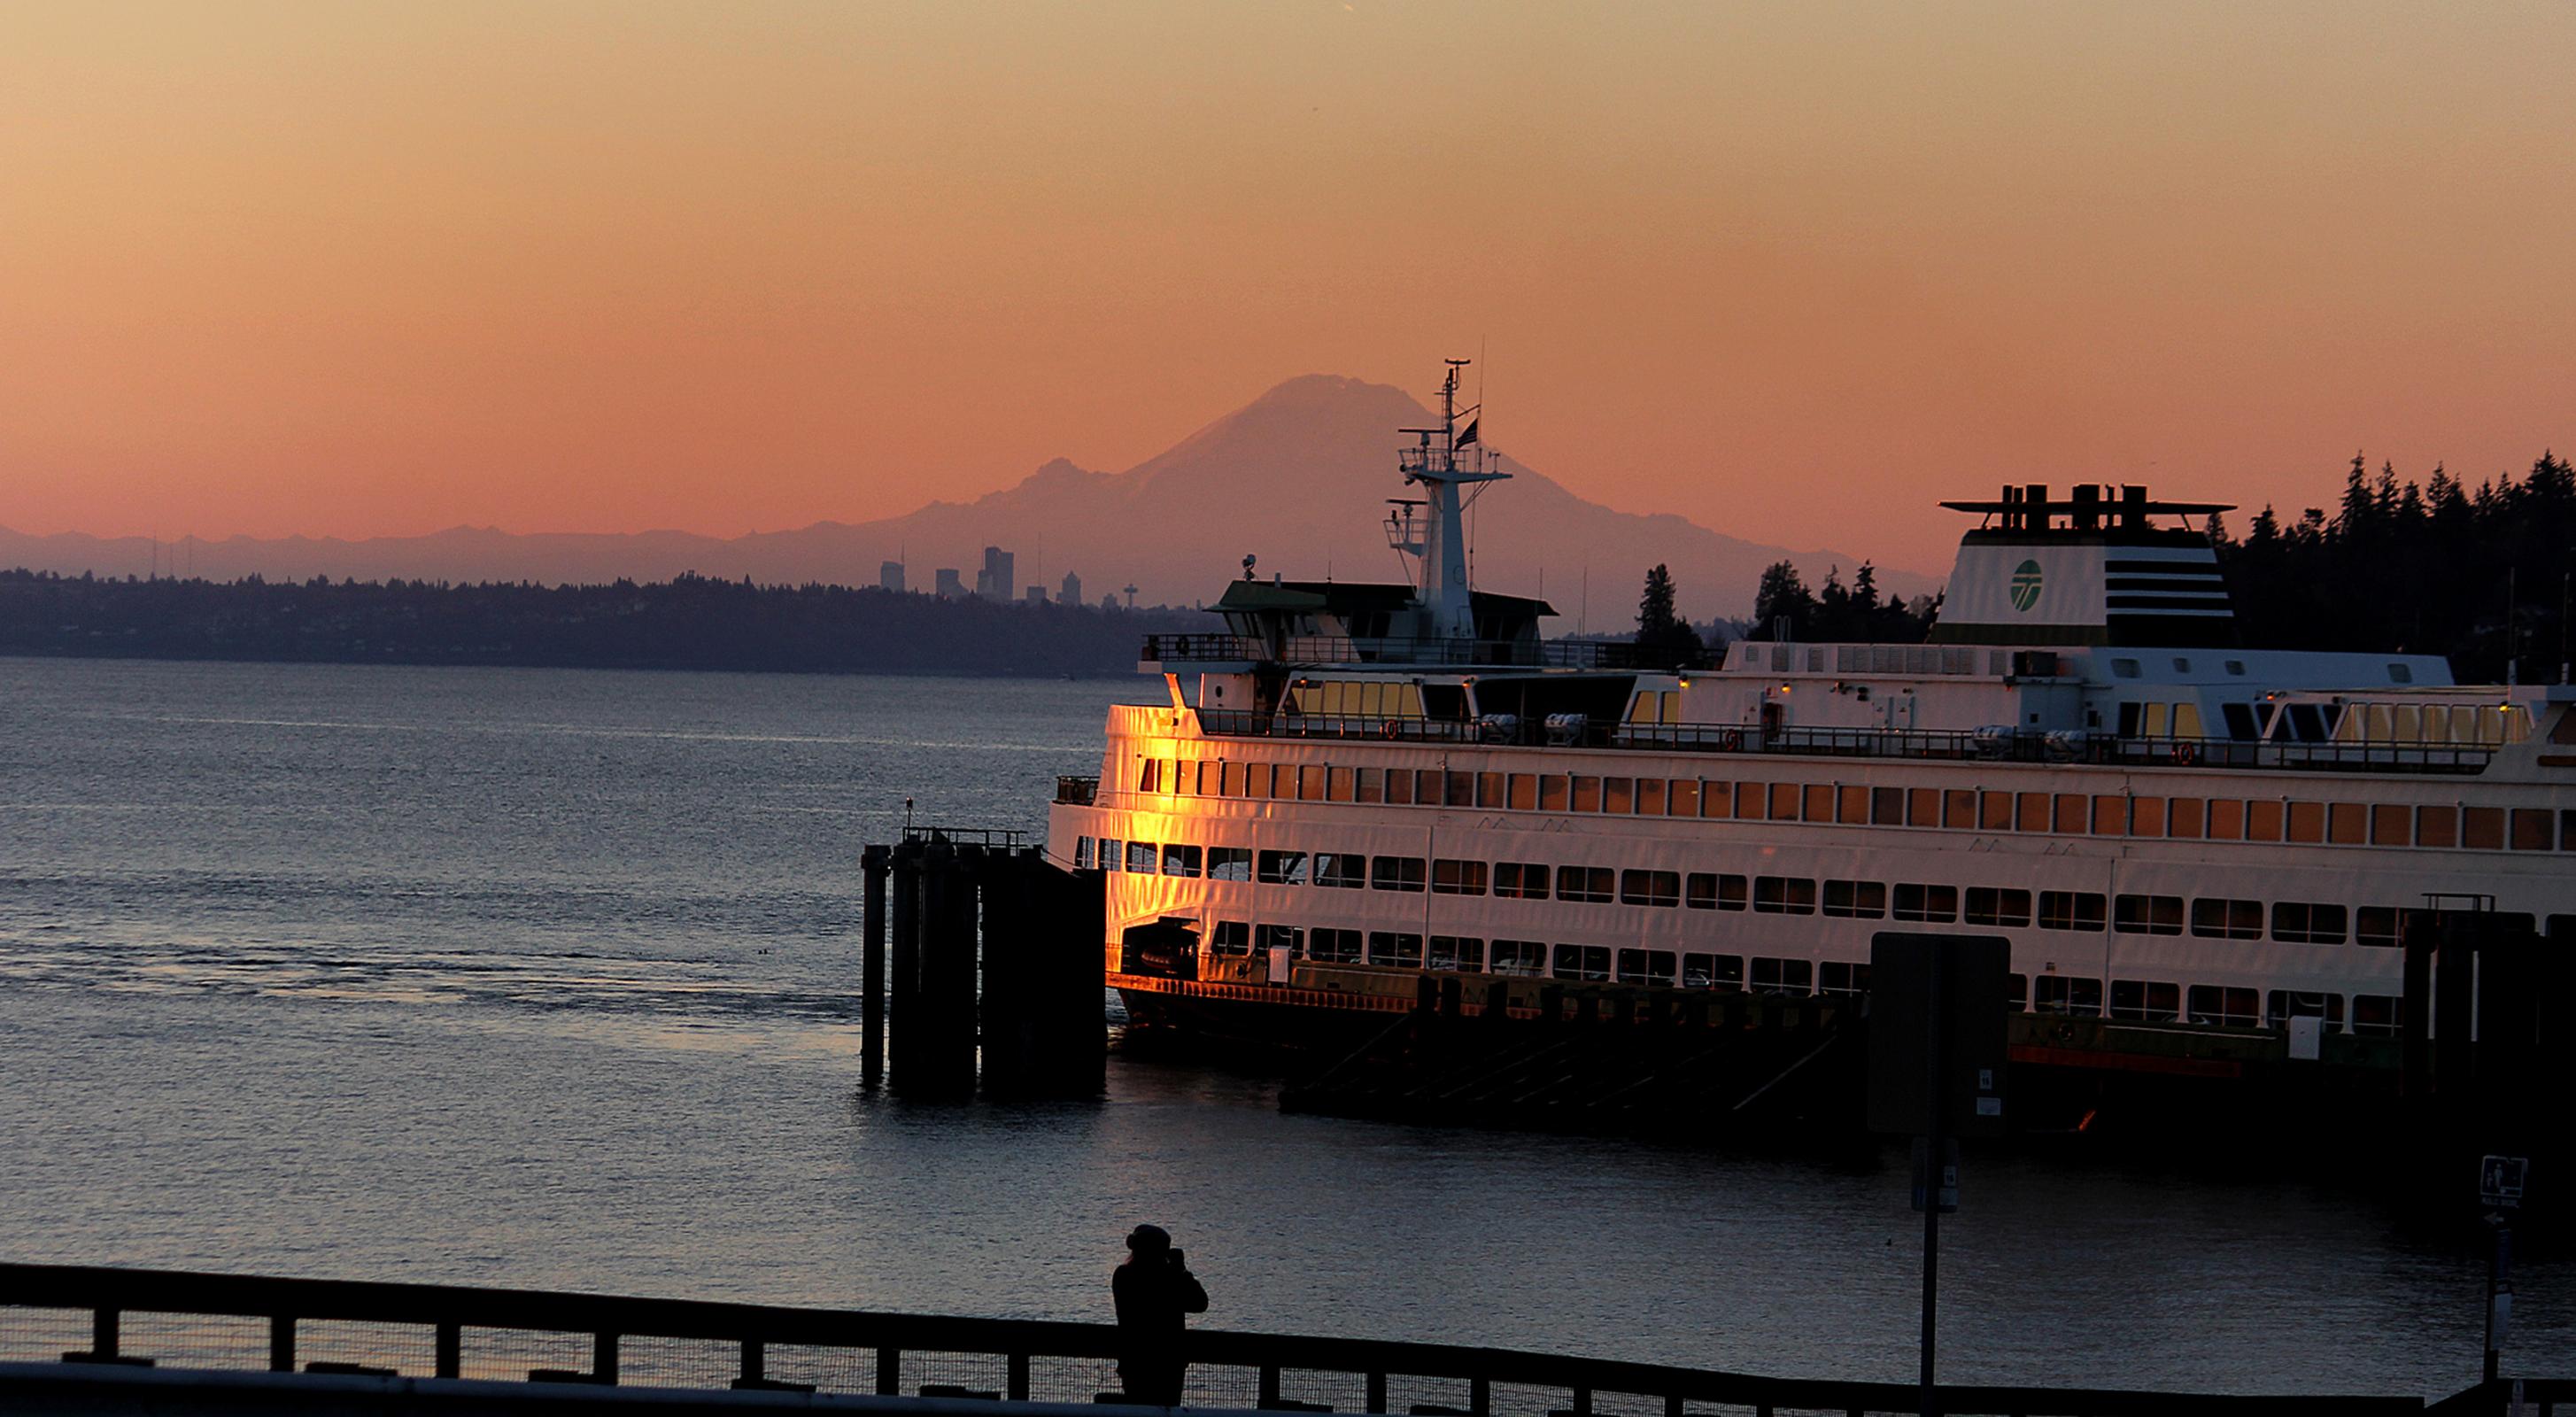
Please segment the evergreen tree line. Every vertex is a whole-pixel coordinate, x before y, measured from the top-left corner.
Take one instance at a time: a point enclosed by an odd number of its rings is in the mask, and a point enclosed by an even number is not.
[[[2287,524],[2269,504],[2253,518],[2241,541],[2216,525],[2214,535],[2248,645],[2444,655],[2464,682],[2504,680],[2509,659],[2522,682],[2555,682],[2569,645],[2571,572],[2576,572],[2576,469],[2547,451],[2519,481],[2508,473],[2471,488],[2437,464],[2426,482],[2403,481],[2386,461],[2374,476],[2360,454],[2350,463],[2340,504],[2332,511],[2311,507]]]
[[[1874,564],[1863,561],[1848,588],[1842,583],[1838,567],[1831,568],[1822,589],[1811,591],[1793,563],[1783,560],[1764,570],[1757,592],[1750,638],[1822,642],[1921,642],[1928,634],[1938,603],[1937,597],[1918,597],[1912,604],[1880,594]]]

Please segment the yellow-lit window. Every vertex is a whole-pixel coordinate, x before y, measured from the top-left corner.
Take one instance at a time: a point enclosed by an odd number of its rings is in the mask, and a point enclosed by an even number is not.
[[[2143,706],[2141,729],[2142,736],[2153,738],[2166,736],[2168,723],[2168,706],[2162,703],[2150,703]]]
[[[2105,835],[2123,835],[2128,831],[2129,803],[2127,797],[2115,795],[2097,795],[2092,798],[2091,833]]]
[[[2316,843],[2323,840],[2325,825],[2325,804],[2306,801],[2294,801],[2287,805],[2287,840],[2294,843]]]
[[[2285,813],[2285,804],[2277,800],[2266,801],[2253,800],[2247,802],[2245,840],[2259,842],[2276,842],[2281,840]]]
[[[2049,794],[2037,793],[2016,793],[2015,829],[2026,832],[2043,833],[2051,829],[2051,799]]]
[[[2204,735],[2198,704],[2186,702],[2173,705],[2173,736],[2180,738],[2197,738]]]
[[[2448,848],[2457,845],[2459,825],[2459,809],[2454,806],[2426,806],[2418,809],[2416,839],[2418,846]]]
[[[2058,794],[2055,805],[2056,831],[2062,834],[2079,834],[2088,832],[2090,799],[2082,795]]]
[[[2207,816],[2206,804],[2202,798],[2169,798],[2167,816],[2167,834],[2174,838],[2193,839],[2202,838]]]
[[[2214,799],[2207,806],[2207,838],[2214,840],[2240,840],[2244,838],[2245,816],[2245,804],[2242,800]]]

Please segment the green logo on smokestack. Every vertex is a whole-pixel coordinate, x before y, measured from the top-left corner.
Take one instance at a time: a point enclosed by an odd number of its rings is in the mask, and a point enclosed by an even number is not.
[[[2010,584],[2010,599],[2016,611],[2027,612],[2035,606],[2039,598],[2042,585],[2042,569],[2035,560],[2025,560],[2015,569]]]

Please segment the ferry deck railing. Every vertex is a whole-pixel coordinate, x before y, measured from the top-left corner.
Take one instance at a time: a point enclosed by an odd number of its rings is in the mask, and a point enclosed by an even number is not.
[[[999,850],[1017,850],[1026,846],[1028,833],[1022,829],[960,827],[930,824],[909,824],[903,827],[901,840],[906,843],[928,843],[939,842],[960,846],[978,846]]]
[[[1113,1400],[1118,1332],[1113,1324],[974,1318],[405,1283],[278,1278],[60,1265],[0,1264],[0,1364],[57,1363],[693,1389],[843,1393],[1069,1403]],[[1779,1378],[1666,1365],[1467,1346],[1197,1329],[1187,1336],[1188,1406],[1291,1411],[1405,1412],[1430,1417],[1694,1417],[1716,1406],[1735,1412],[1915,1413],[1920,1390],[1910,1384]],[[2366,1417],[2424,1411],[2414,1396],[2228,1396],[2081,1388],[1960,1385],[1939,1388],[1940,1410],[1956,1417],[2194,1417],[2198,1414]]]
[[[1275,640],[1261,636],[1219,632],[1148,635],[1144,638],[1140,661],[1165,663],[1188,662],[1271,661],[1293,664],[1409,664],[1489,667],[1630,670],[1690,667],[1654,662],[1633,643],[1617,641],[1338,636],[1293,636]]]
[[[2049,763],[2129,767],[2198,766],[2235,769],[2449,775],[2482,773],[2499,749],[2482,745],[2404,745],[2383,743],[2251,741],[2208,737],[2122,737],[2099,733],[2063,735],[1965,730],[1892,730],[1857,728],[1782,728],[1767,731],[1748,725],[1590,721],[1578,723],[1523,717],[1512,721],[1259,712],[1245,709],[1198,709],[1202,732],[1227,737],[1362,739],[1470,746],[1550,746],[1694,753]]]

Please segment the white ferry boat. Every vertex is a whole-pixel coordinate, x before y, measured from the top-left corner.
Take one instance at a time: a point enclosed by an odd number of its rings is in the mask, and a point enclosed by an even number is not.
[[[1504,474],[1460,428],[1453,363],[1437,428],[1410,430],[1389,536],[1419,567],[1409,585],[1240,579],[1215,604],[1224,631],[1149,639],[1143,668],[1162,675],[1168,702],[1112,709],[1099,777],[1061,782],[1049,824],[1052,856],[1105,876],[1105,973],[1138,1021],[1297,1042],[1409,1009],[1443,982],[1464,1010],[1553,1008],[1566,987],[1839,996],[1865,992],[1872,935],[1891,928],[1999,935],[2012,941],[2016,1060],[2190,1071],[2244,1055],[2393,1062],[2407,995],[2402,937],[2412,914],[2467,897],[2499,918],[2576,939],[2576,694],[2566,688],[2456,685],[2442,657],[2244,649],[2205,523],[2218,504],[2151,501],[2142,487],[2007,487],[1996,501],[1943,504],[1981,519],[1964,537],[1928,644],[1736,642],[1707,666],[1641,663],[1632,644],[1542,641],[1543,602],[1470,590],[1461,504]]]

